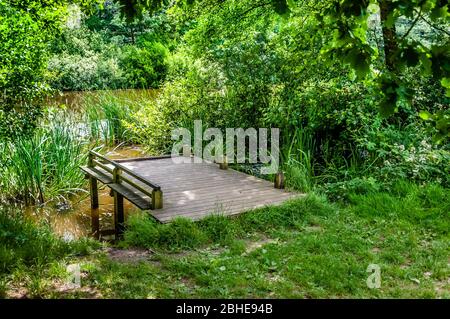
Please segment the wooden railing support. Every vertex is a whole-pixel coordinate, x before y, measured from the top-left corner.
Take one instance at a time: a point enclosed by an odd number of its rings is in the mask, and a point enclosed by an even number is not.
[[[153,189],[151,199],[152,197],[152,209],[159,209],[163,208],[163,194],[161,190],[154,190]]]
[[[123,233],[124,227],[124,199],[122,195],[116,191],[113,191],[114,201],[114,215],[116,240],[117,239],[121,238]],[[121,177],[122,171],[119,167],[114,167],[113,172],[113,182],[117,184],[121,184]]]
[[[96,209],[92,209],[91,212],[91,234],[93,238],[98,239],[100,238],[100,231],[99,214],[99,210],[98,208]]]
[[[284,173],[281,171],[279,171],[275,176],[274,183],[274,187],[278,189],[284,189],[285,187],[285,182]]]
[[[228,161],[227,156],[224,156],[222,159],[222,163],[219,163],[219,168],[223,170],[227,170],[228,168]]]
[[[90,193],[91,205],[92,210],[93,209],[97,209],[99,206],[98,186],[98,184],[97,179],[91,176],[89,178]]]
[[[91,150],[88,155],[88,163],[87,167],[81,167],[87,174],[90,185],[91,207],[91,216],[92,234],[97,238],[105,231],[100,232],[99,221],[99,210],[98,181],[102,182],[110,187],[111,191],[110,195],[114,197],[114,233],[117,239],[121,238],[124,230],[124,198],[126,198],[140,208],[145,210],[150,209],[161,209],[163,206],[163,194],[160,186],[131,170],[127,167],[96,152]],[[136,195],[142,197],[133,197],[135,191],[141,192],[143,195]]]
[[[123,233],[124,229],[124,197],[120,194],[118,192],[114,191],[114,211],[115,231],[116,239],[118,239],[122,238]]]

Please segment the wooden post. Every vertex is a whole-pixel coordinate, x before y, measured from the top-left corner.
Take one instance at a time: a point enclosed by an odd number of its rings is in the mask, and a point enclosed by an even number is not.
[[[91,213],[91,230],[93,238],[100,239],[99,213],[99,204],[98,187],[98,183],[97,179],[91,176],[88,176],[90,188]],[[87,167],[94,167],[93,158],[93,154],[89,151],[88,158],[88,162]]]
[[[98,208],[96,209],[91,209],[91,234],[95,239],[99,239],[100,237],[100,233],[99,214],[99,210]]]
[[[275,175],[274,186],[275,188],[280,189],[284,189],[285,187],[285,182],[284,173],[281,171],[280,171]]]
[[[152,209],[159,209],[163,208],[163,194],[161,190],[153,190],[152,193]]]
[[[88,158],[88,165],[86,166],[90,167],[94,167],[93,158],[93,154],[90,152],[89,151]]]
[[[91,208],[94,209],[99,208],[98,193],[97,179],[91,176],[89,176],[90,189],[91,201]],[[93,154],[89,152],[88,157],[88,167],[94,167],[93,158]]]
[[[117,239],[121,238],[123,233],[124,227],[124,197],[116,191],[113,191],[114,201],[114,219],[116,239]],[[115,167],[113,171],[113,182],[117,184],[121,184],[121,171],[119,168]]]
[[[219,168],[223,170],[227,170],[228,168],[228,163],[227,156],[222,157],[222,160],[223,158],[222,163],[219,163]]]
[[[89,179],[90,189],[91,207],[93,209],[97,209],[99,206],[98,187],[96,178],[90,176]]]
[[[122,236],[124,229],[124,199],[122,195],[115,191],[114,192],[114,209],[115,227],[115,231],[116,239],[120,239]]]

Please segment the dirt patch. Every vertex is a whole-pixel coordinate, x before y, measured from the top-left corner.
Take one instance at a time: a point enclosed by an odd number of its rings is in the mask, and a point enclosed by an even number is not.
[[[69,283],[65,282],[58,281],[53,283],[51,289],[52,291],[57,293],[62,298],[67,295],[67,296],[72,295],[76,295],[82,298],[93,299],[101,299],[103,296],[96,288],[88,286],[74,287],[74,285]]]
[[[381,249],[379,247],[375,247],[371,249],[372,253],[377,254],[381,252]]]
[[[263,239],[256,241],[252,241],[247,243],[245,254],[249,254],[254,251],[261,248],[265,245],[270,244],[276,244],[278,243],[278,239],[264,238]]]
[[[6,298],[11,299],[27,299],[28,297],[28,292],[26,288],[22,287],[10,287],[6,292]]]
[[[448,295],[450,295],[450,278],[448,278],[445,282],[445,280],[437,282],[434,284],[434,288],[436,292],[439,297],[443,297],[448,298]]]
[[[135,248],[127,249],[107,248],[105,251],[110,259],[117,262],[126,263],[135,263],[143,261],[148,261],[154,253],[152,250]]]

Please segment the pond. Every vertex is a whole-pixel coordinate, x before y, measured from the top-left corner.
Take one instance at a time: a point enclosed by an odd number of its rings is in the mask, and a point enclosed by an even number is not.
[[[121,89],[117,90],[109,90],[87,91],[72,91],[58,92],[54,94],[46,99],[46,105],[59,107],[62,106],[67,109],[72,110],[83,110],[84,105],[87,100],[98,99],[106,95],[125,100],[129,100],[154,99],[160,91],[157,89]]]
[[[88,236],[91,234],[91,210],[89,193],[85,192],[73,197],[69,202],[63,201],[54,205],[41,207],[31,206],[25,208],[25,212],[28,217],[37,222],[44,222],[48,223],[55,233],[67,240]],[[99,205],[98,212],[100,219],[101,230],[105,230],[114,229],[114,219],[113,212],[114,206],[113,197],[110,196],[109,188],[103,185],[99,184]],[[113,149],[106,153],[107,157],[114,159],[145,157],[146,155],[139,146],[127,146]],[[125,216],[129,213],[131,213],[137,209],[125,199]]]
[[[67,201],[63,199],[59,202],[46,205],[42,207],[32,206],[24,208],[26,215],[37,222],[46,222],[50,225],[54,232],[67,240],[88,236],[91,234],[91,210],[89,193],[86,191],[73,196]],[[72,112],[79,113],[83,112],[86,101],[90,101],[101,98],[105,96],[116,98],[125,103],[131,101],[141,101],[155,98],[159,90],[151,89],[134,89],[132,90],[96,91],[64,92],[58,93],[46,100],[46,106],[62,108],[68,112]],[[108,187],[99,184],[99,202],[100,206],[98,209],[100,220],[101,230],[114,229],[113,200]],[[106,156],[113,159],[142,157],[148,155],[138,146],[134,145],[128,146],[109,147]],[[136,209],[133,205],[125,200],[125,214],[135,211]]]

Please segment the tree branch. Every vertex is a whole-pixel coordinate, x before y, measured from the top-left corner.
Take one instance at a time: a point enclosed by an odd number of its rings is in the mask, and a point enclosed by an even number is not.
[[[418,21],[422,16],[421,13],[422,15],[422,9],[421,7],[416,18],[413,22],[412,24],[408,30],[403,36],[400,41],[403,42],[404,39],[405,41],[405,39],[410,33],[417,23]]]
[[[436,25],[435,25],[426,19],[421,15],[420,14],[420,18],[425,22],[431,27],[448,35],[449,36],[450,36],[450,32]]]

